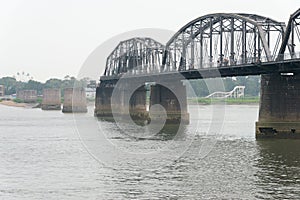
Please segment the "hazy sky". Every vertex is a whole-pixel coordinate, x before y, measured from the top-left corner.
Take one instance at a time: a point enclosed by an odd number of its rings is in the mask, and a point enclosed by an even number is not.
[[[269,17],[279,21],[287,22],[290,15],[300,7],[300,1],[298,0],[222,0],[139,0],[25,0],[11,0],[7,1],[1,0],[0,5],[0,77],[7,76],[11,76],[23,71],[32,75],[35,80],[44,81],[50,77],[62,78],[66,75],[77,76],[78,72],[85,61],[91,53],[101,44],[112,37],[121,33],[137,29],[148,28],[156,28],[176,31],[181,27],[190,21],[205,14],[223,12],[235,12],[254,13]],[[98,76],[102,73],[103,67],[99,68],[99,72],[93,75]]]

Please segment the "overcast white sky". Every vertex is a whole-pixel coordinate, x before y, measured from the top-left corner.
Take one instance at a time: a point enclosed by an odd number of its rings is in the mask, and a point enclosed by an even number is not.
[[[181,27],[190,21],[205,14],[223,12],[235,12],[254,13],[269,17],[279,21],[287,22],[290,15],[300,7],[300,0],[222,0],[117,0],[15,0],[3,1],[0,4],[0,77],[16,75],[16,73],[23,71],[32,75],[35,80],[44,81],[51,77],[63,78],[66,75],[76,76],[79,70],[89,55],[101,44],[112,37],[127,31],[144,28],[153,28],[166,29],[176,31]],[[99,75],[103,72],[99,70]]]

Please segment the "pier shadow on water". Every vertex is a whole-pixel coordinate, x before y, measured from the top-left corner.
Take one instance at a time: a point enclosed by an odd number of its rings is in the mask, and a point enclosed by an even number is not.
[[[174,140],[183,139],[187,130],[188,125],[184,124],[176,123],[166,123],[162,125],[160,121],[150,121],[151,125],[150,127],[146,127],[150,124],[148,122],[144,120],[133,120],[134,123],[129,123],[126,119],[122,120],[121,121],[119,118],[117,122],[113,117],[97,117],[98,122],[99,121],[103,121],[112,123],[119,127],[119,133],[124,137],[136,140]],[[118,136],[117,139],[121,139]]]

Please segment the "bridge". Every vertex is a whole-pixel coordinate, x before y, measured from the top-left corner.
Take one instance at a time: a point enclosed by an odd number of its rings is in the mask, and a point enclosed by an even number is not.
[[[206,96],[205,98],[240,98],[244,97],[244,92],[245,86],[235,86],[232,90],[228,92],[224,92],[220,91],[214,92]]]
[[[189,122],[189,116],[187,112],[186,91],[182,81],[186,79],[197,79],[253,75],[261,75],[261,99],[259,115],[259,119],[256,125],[256,137],[300,137],[300,106],[297,102],[300,98],[300,56],[300,33],[299,29],[300,9],[291,15],[287,24],[260,15],[240,13],[218,13],[205,15],[193,20],[185,25],[164,45],[150,38],[132,38],[125,41],[121,41],[108,57],[104,74],[100,78],[100,83],[96,91],[95,116],[106,117],[116,114],[120,115],[129,113],[133,119],[145,119],[150,117],[146,109],[146,83],[152,83],[150,89],[150,107],[157,104],[163,106],[167,113],[167,122]]]

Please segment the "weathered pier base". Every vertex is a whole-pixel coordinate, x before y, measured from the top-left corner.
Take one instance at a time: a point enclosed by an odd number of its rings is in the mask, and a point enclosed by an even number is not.
[[[300,138],[300,74],[290,75],[281,75],[277,73],[273,73],[275,74],[262,75],[261,80],[261,94],[259,115],[259,119],[256,125],[256,138]]]
[[[146,99],[147,89],[146,91],[145,85],[143,85],[136,89],[132,95],[129,100],[129,111],[130,115],[133,120],[145,120],[149,119],[149,114],[147,111]]]
[[[87,112],[86,96],[84,88],[66,88],[64,91],[64,100],[62,113],[83,113]]]
[[[50,88],[48,89],[44,89],[43,92],[43,98],[41,106],[42,111],[43,110],[61,110],[61,93],[60,89],[54,88]]]
[[[170,123],[170,124],[174,123],[178,123],[183,122],[181,123],[188,124],[189,122],[189,115],[187,111],[187,103],[186,88],[181,81],[175,81],[171,84],[167,84],[171,86],[168,88],[164,86],[159,84],[153,85],[151,86],[150,99],[150,109],[151,111],[151,106],[158,104],[164,107],[165,110],[167,115],[166,123]],[[159,114],[152,113],[155,115],[151,117],[158,118],[159,120]]]
[[[96,94],[95,105],[94,116],[99,117],[107,118],[112,118],[112,114],[111,101],[112,94],[114,89],[114,85],[110,84],[100,83],[100,84],[96,89]]]
[[[137,88],[131,95],[131,89],[129,88],[135,87],[129,83],[119,84],[118,87],[115,87],[115,84],[106,83],[104,82],[99,85],[96,90],[96,98],[94,116],[105,119],[113,119],[113,116],[121,117],[129,114],[133,120],[145,120],[149,118],[148,113],[146,109],[146,90],[144,85]],[[112,100],[113,91],[115,95]]]
[[[17,91],[17,98],[22,100],[25,103],[36,103],[37,99],[37,91],[35,90],[19,90],[21,91]]]
[[[132,82],[127,82],[118,85],[109,83],[101,82],[96,91],[96,98],[94,116],[104,119],[113,119],[113,117],[120,117],[125,119],[124,116],[129,114],[132,119],[136,121],[150,121],[149,111],[147,111],[147,106],[146,102],[147,96],[147,91],[145,85],[142,85],[133,91],[132,90],[135,84]],[[160,110],[151,110],[152,105],[160,105],[165,109],[167,116],[166,123],[189,123],[189,115],[187,112],[187,106],[186,89],[182,82],[178,80],[171,84],[168,84],[168,88],[160,84],[155,84],[151,86],[150,97],[151,120],[161,120],[164,116]],[[113,93],[114,97],[112,99]]]

